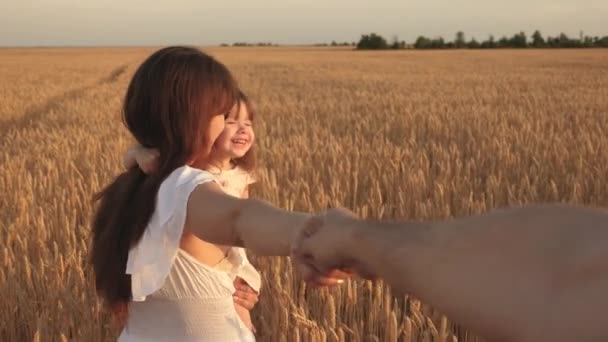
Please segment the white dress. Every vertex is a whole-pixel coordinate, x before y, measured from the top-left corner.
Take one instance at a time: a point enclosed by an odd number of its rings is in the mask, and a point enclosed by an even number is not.
[[[118,340],[120,342],[139,342],[143,341],[164,342],[184,341],[188,342],[211,341],[255,341],[255,337],[242,321],[236,312],[232,295],[235,291],[233,283],[236,276],[243,278],[251,287],[259,291],[261,283],[260,276],[247,259],[243,249],[232,248],[225,259],[217,267],[210,267],[200,262],[179,247],[186,217],[187,202],[190,194],[198,185],[208,182],[220,182],[209,172],[185,166],[177,169],[162,183],[158,193],[156,209],[141,239],[129,252],[126,272],[131,275],[133,301],[129,305],[129,312],[127,322]]]

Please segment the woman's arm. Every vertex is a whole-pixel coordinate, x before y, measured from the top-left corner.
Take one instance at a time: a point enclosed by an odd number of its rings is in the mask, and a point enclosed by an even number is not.
[[[188,209],[186,223],[186,229],[201,239],[215,244],[245,247],[262,256],[286,256],[290,254],[291,243],[297,231],[302,228],[310,215],[305,213],[291,212],[276,208],[266,202],[255,199],[239,199],[224,193],[218,184],[209,182],[198,186],[192,193],[188,201]]]

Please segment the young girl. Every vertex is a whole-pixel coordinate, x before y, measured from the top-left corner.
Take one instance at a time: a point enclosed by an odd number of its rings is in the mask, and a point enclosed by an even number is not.
[[[255,156],[253,146],[255,135],[252,126],[255,114],[252,104],[243,92],[239,92],[238,103],[228,114],[225,118],[225,129],[216,140],[211,152],[207,170],[212,173],[227,194],[240,198],[248,198],[248,186],[255,182],[252,173],[255,167]],[[226,258],[213,267],[228,272],[234,279],[236,290],[234,298],[236,310],[242,320],[249,328],[255,332],[249,311],[257,301],[257,296],[261,286],[261,277],[255,268],[251,265],[243,248],[234,247],[228,250]],[[157,150],[144,148],[140,145],[135,145],[129,149],[123,158],[123,163],[126,168],[140,167],[145,173],[152,173],[156,171],[159,154]]]

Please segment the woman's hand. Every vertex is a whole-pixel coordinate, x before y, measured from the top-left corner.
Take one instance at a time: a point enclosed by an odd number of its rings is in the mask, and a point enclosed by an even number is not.
[[[234,286],[236,290],[233,295],[234,303],[248,310],[252,310],[259,301],[259,293],[252,288],[249,284],[239,277],[237,277],[234,282]]]
[[[352,212],[345,209],[331,209],[321,215],[310,218],[305,225],[299,232],[292,246],[292,257],[296,270],[305,281],[316,286],[330,286],[342,283],[346,279],[353,275],[353,271],[362,273],[353,257],[354,253],[352,241],[355,227],[359,221]]]

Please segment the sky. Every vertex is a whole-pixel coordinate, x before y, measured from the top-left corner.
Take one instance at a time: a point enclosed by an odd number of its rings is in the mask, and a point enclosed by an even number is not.
[[[337,41],[357,41],[361,34],[375,32],[391,40],[394,36],[412,43],[420,34],[430,37],[442,36],[451,41],[457,31],[464,31],[467,38],[485,39],[492,33],[496,38],[524,30],[529,35],[538,28],[544,35],[557,35],[562,32],[577,38],[582,30],[585,35],[608,36],[608,0],[366,0],[173,0],[169,1],[119,0],[0,0],[0,46],[152,46],[176,44],[209,45],[238,42],[271,42],[279,44],[310,44]]]

